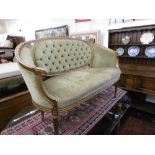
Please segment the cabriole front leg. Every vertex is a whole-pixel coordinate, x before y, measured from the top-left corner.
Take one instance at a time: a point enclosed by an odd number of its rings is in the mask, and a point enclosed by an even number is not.
[[[58,114],[58,109],[57,108],[53,108],[52,113],[53,118],[53,122],[54,134],[57,135],[59,134],[59,129],[58,131],[59,127]]]

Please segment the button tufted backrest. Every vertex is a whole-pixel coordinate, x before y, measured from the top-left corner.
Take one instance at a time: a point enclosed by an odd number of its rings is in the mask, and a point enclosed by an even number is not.
[[[84,42],[79,40],[71,39],[53,39],[55,38],[47,40],[42,40],[42,41],[35,44],[33,49],[34,51],[34,60],[36,64],[38,67],[42,67],[46,69],[46,71],[51,72],[57,72],[66,71],[72,69],[78,68],[90,63],[91,55],[91,50],[89,46]]]

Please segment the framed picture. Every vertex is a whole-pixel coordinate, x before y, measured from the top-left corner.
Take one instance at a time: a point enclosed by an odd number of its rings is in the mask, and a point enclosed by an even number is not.
[[[93,43],[98,43],[99,45],[100,41],[100,31],[90,31],[86,32],[82,32],[71,34],[70,35],[71,38],[76,38],[87,41]]]
[[[35,32],[35,37],[36,39],[49,37],[54,36],[69,36],[69,29],[68,25],[62,25],[62,26],[45,29],[37,30]]]

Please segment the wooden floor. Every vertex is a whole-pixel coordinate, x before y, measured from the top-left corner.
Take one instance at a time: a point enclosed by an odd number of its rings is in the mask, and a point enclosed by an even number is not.
[[[131,109],[126,119],[122,125],[120,129],[119,135],[155,135],[155,115],[149,114],[138,110],[132,109]]]

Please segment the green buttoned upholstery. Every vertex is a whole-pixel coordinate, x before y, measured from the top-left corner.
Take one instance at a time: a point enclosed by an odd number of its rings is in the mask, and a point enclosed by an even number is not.
[[[89,46],[80,41],[74,40],[47,40],[49,41],[44,41],[35,45],[33,49],[34,51],[34,57],[36,65],[43,68],[48,72],[52,72],[69,71],[67,70],[78,68],[87,64],[89,60],[91,55],[91,51]]]

